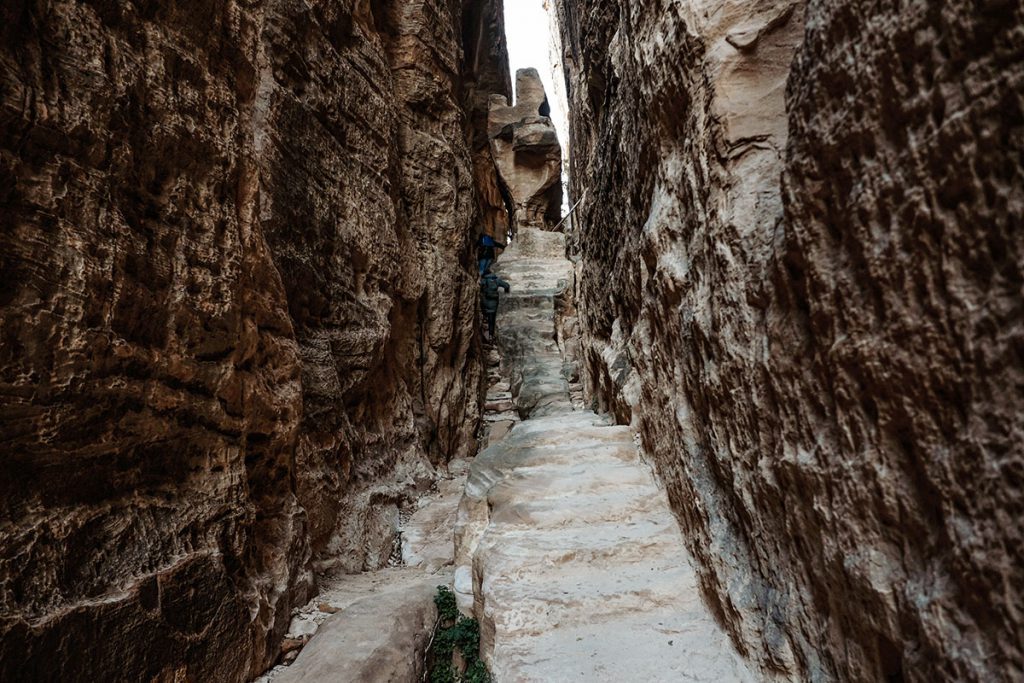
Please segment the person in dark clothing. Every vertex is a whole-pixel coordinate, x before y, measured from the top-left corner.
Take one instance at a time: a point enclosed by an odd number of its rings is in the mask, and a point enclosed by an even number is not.
[[[490,269],[486,269],[480,282],[481,294],[481,305],[488,328],[488,334],[487,341],[491,341],[495,338],[496,318],[499,302],[499,289],[504,289],[507,295],[511,290],[509,284],[496,276]]]
[[[495,248],[505,249],[506,245],[498,242],[488,234],[482,234],[478,242],[478,255],[479,271],[482,277],[494,262],[496,258]]]

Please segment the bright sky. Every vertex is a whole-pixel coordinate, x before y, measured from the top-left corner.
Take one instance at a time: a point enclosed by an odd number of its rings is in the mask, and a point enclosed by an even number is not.
[[[553,58],[561,59],[561,55],[554,50],[551,18],[545,8],[545,0],[504,0],[505,18],[511,69],[514,87],[516,70],[531,67],[537,69],[544,83],[552,111],[551,117],[557,129],[564,156],[568,146],[568,121],[564,98],[564,87],[555,88]],[[562,78],[560,63],[558,78]]]

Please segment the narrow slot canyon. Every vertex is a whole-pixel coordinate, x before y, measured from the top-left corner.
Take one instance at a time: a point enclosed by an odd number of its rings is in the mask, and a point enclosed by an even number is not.
[[[216,683],[609,681],[1023,681],[1024,664],[1024,1],[710,0],[9,0],[0,14],[0,681]]]

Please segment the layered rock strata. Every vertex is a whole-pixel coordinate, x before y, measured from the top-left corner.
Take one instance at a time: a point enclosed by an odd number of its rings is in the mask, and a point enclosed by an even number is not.
[[[313,586],[312,567],[374,568],[392,554],[399,506],[433,480],[436,466],[471,449],[479,411],[481,367],[474,340],[477,289],[470,251],[476,225],[498,181],[481,186],[488,93],[508,91],[499,2],[459,2],[265,1],[161,2],[150,6],[108,2],[7,3],[0,12],[0,416],[4,449],[0,470],[0,680],[244,680],[274,661],[293,606],[304,602]]]
[[[516,74],[516,102],[512,107],[507,96],[500,94],[492,95],[490,99],[488,130],[493,159],[497,167],[502,185],[512,205],[511,234],[515,235],[521,227],[552,229],[560,222],[563,194],[561,181],[562,169],[561,148],[555,127],[550,117],[550,106],[540,77],[536,69],[521,69]]]
[[[564,257],[564,235],[525,228],[500,263],[501,276],[515,284],[513,294],[506,299],[499,332],[503,370],[512,378],[511,393],[523,421],[474,459],[456,523],[456,595],[462,609],[475,615],[481,623],[481,653],[497,681],[754,681],[701,600],[695,574],[664,492],[658,489],[651,471],[641,462],[630,428],[614,425],[590,411],[574,409],[555,334],[555,303],[571,265]]]
[[[738,646],[767,672],[809,680],[1015,680],[1024,675],[1024,628],[1019,611],[1024,575],[1020,524],[1023,392],[1024,175],[1019,154],[1024,127],[1024,62],[1021,3],[948,3],[794,2],[787,0],[647,3],[557,0],[572,107],[573,194],[588,194],[576,221],[581,261],[580,307],[585,375],[601,405],[637,428],[656,466],[698,564],[703,592]]]

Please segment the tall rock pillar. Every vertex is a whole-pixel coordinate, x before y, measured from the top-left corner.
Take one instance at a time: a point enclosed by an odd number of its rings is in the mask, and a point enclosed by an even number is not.
[[[514,214],[511,221],[510,230],[514,235],[520,227],[533,227],[551,230],[559,223],[561,216],[562,193],[561,178],[562,166],[561,149],[555,128],[550,118],[550,106],[538,72],[534,69],[525,69],[517,71],[516,84],[516,103],[511,107],[504,95],[491,95],[488,128],[492,153],[503,186],[513,207]]]

